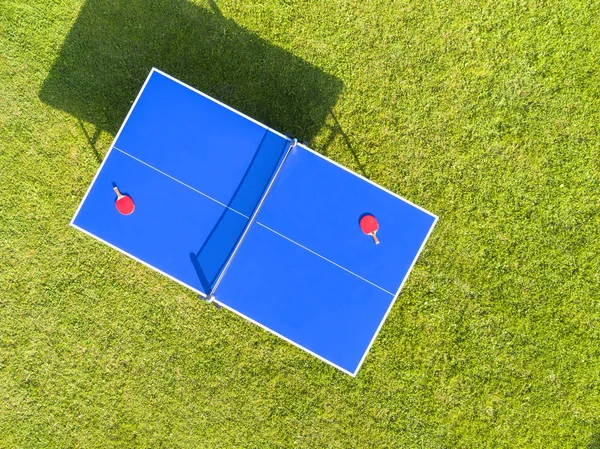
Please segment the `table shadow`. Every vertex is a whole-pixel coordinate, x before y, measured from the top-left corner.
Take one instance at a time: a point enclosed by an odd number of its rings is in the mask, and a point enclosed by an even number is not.
[[[234,21],[222,16],[214,2],[208,1],[209,8],[203,8],[184,0],[130,0],[126,1],[86,0],[41,88],[39,96],[42,101],[110,133],[116,133],[151,68],[156,67],[277,130],[303,141],[310,141],[319,131],[344,87],[340,80],[285,50],[272,44],[240,26]],[[92,150],[96,151],[94,139],[86,135]]]

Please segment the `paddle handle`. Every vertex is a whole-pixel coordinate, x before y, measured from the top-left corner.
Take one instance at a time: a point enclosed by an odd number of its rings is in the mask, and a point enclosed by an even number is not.
[[[369,234],[373,237],[375,244],[379,244],[380,242],[376,235],[376,231],[373,231],[373,232]]]
[[[116,186],[113,188],[115,192],[117,195],[118,199],[124,198],[123,197],[123,196],[119,190],[117,186]]]

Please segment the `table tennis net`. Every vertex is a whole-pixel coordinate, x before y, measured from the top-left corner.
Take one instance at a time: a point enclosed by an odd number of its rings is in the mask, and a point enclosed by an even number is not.
[[[269,167],[272,156],[269,151],[269,146],[265,145],[264,138],[263,142],[257,151],[248,169],[230,203],[230,206],[236,210],[241,209],[247,211],[248,204],[253,204],[254,208],[243,231],[225,264],[221,270],[207,295],[208,300],[212,299],[220,283],[227,271],[237,252],[241,246],[248,232],[255,220],[274,183],[291,151],[297,144],[297,139],[293,139],[287,146],[272,168],[270,177],[265,187],[259,182],[255,182],[255,179],[259,179]],[[257,190],[258,185],[260,196],[255,198]],[[249,194],[248,190],[255,190]],[[250,188],[244,188],[245,184]]]

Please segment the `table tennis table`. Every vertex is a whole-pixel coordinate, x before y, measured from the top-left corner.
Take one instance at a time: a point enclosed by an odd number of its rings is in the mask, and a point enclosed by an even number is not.
[[[71,225],[181,284],[218,305],[236,313],[350,375],[355,377],[437,221],[436,216],[280,133],[154,68],[149,74],[73,218]],[[378,218],[380,245],[360,230],[359,218],[368,213]],[[121,215],[115,207],[115,186],[135,201],[135,211],[129,215]]]

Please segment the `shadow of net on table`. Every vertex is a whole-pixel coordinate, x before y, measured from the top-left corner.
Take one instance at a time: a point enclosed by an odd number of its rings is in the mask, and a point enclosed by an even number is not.
[[[98,162],[102,159],[95,143],[102,131],[116,133],[151,68],[156,67],[277,130],[303,141],[310,141],[320,131],[344,87],[341,81],[286,51],[273,45],[221,15],[216,5],[210,0],[204,8],[184,0],[132,0],[115,2],[104,0],[88,0],[83,6],[38,94],[42,101],[76,117]],[[213,241],[207,241],[197,255],[197,261],[204,259],[201,251],[207,251],[212,260],[210,269],[195,268],[205,288],[209,288],[215,280],[215,267],[225,264],[224,250],[213,254],[206,248],[213,248],[216,240],[223,244],[223,235],[232,236],[223,246],[232,248],[242,232],[227,209],[211,233]],[[242,181],[236,193],[242,196],[249,183]],[[84,123],[91,124],[95,129],[90,132]],[[256,168],[254,163],[249,169],[250,174]]]

